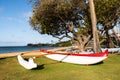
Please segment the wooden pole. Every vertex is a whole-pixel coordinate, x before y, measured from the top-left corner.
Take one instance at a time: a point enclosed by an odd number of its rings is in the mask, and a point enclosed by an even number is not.
[[[89,0],[90,13],[91,17],[92,26],[93,38],[94,44],[93,48],[95,52],[96,53],[102,52],[101,51],[99,41],[98,33],[97,30],[97,26],[96,17],[94,5],[93,0]]]

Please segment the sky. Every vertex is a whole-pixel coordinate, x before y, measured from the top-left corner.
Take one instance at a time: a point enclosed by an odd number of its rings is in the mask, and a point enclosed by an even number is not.
[[[33,30],[29,23],[29,17],[32,16],[32,9],[33,5],[28,1],[30,0],[0,0],[0,46],[23,46],[28,44],[29,43],[51,43],[51,40],[53,40],[53,42],[57,42],[58,40],[50,36],[46,35],[42,35],[37,32],[38,31]]]
[[[28,1],[30,0],[0,0],[0,46],[24,46],[28,44],[29,43],[34,43],[32,44],[41,43],[51,43],[51,41],[56,42],[58,42],[58,39],[56,39],[50,36],[46,35],[42,35],[37,32],[38,31],[33,30],[29,23],[29,17],[32,16],[32,9],[33,5]],[[118,30],[117,28],[116,30]]]

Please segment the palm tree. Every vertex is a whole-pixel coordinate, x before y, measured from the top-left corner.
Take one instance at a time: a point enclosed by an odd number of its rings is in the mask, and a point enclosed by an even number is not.
[[[91,17],[92,26],[93,38],[94,44],[93,48],[95,52],[96,53],[101,52],[101,50],[98,36],[97,28],[96,24],[97,25],[96,17],[94,5],[93,0],[89,0],[89,4]]]

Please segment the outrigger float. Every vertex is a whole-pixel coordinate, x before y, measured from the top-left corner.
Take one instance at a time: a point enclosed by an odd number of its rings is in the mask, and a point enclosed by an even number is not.
[[[27,69],[32,69],[37,68],[37,64],[35,63],[34,62],[32,58],[29,58],[27,62],[21,55],[18,55],[17,58],[20,65]]]

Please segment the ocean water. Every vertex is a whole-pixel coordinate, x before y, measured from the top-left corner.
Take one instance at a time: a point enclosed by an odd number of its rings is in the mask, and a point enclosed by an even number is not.
[[[52,47],[44,46],[40,47],[28,46],[7,46],[3,47],[0,47],[0,54],[5,53],[19,52],[30,51],[42,49],[49,49],[54,48],[56,47]]]

